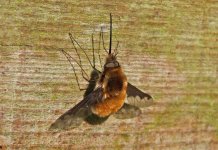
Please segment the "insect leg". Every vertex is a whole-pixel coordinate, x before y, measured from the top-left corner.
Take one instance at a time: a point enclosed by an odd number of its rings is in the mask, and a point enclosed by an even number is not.
[[[119,41],[117,41],[117,44],[115,49],[114,50],[114,55],[116,56],[118,53],[117,49],[119,45]]]
[[[71,62],[70,59],[72,59],[75,63],[76,61],[77,65],[79,65],[83,73],[84,71],[86,73],[83,69],[81,65],[72,57],[66,52],[62,49],[61,52],[64,54],[68,61],[71,65],[73,69],[74,74],[76,79],[77,84],[79,88],[79,90],[85,90],[87,89],[82,89],[80,86],[77,74],[76,73],[75,67],[74,66]],[[84,75],[83,78],[87,81],[89,81],[89,79],[87,79]]]
[[[84,49],[80,46],[80,45],[73,37],[71,33],[68,34],[70,34],[72,38],[71,37],[72,41],[74,41],[84,53],[89,62],[92,67],[93,68],[94,68],[93,63],[92,65],[91,61],[88,56]],[[81,60],[80,59],[80,61],[81,61]]]
[[[99,39],[99,43],[98,52],[98,56],[101,68],[102,68],[102,63],[100,55],[100,50],[101,46],[100,48],[101,42],[101,36],[102,32],[100,30]]]
[[[91,37],[92,42],[92,46],[93,58],[93,66],[95,69],[95,53],[94,55],[95,51],[94,48],[94,44],[93,33],[92,35],[92,39]],[[91,65],[91,64],[90,63],[90,65]]]
[[[103,47],[107,54],[109,54],[105,47],[104,38],[103,30],[101,26],[102,37],[100,38],[102,38],[103,46]]]
[[[73,34],[69,33],[69,37],[70,37],[72,43],[76,53],[79,59],[79,64],[81,65],[79,65],[82,71],[81,70],[82,76],[87,82],[87,78],[89,77],[85,71],[83,71],[81,58],[78,52],[78,49],[76,47],[74,42],[76,42],[78,46],[78,44],[78,43],[72,35]],[[86,77],[84,77],[84,72],[86,75]],[[80,45],[79,46],[81,49],[82,49]],[[92,67],[92,64],[91,65]]]

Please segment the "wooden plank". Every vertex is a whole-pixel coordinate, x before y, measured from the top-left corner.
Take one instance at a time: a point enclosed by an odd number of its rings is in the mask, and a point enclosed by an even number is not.
[[[195,1],[186,0],[164,1],[160,0],[150,1],[97,1],[45,0],[47,1],[7,0],[0,2],[0,121],[0,145],[3,149],[7,148],[14,149],[123,149],[218,149],[218,82],[217,78],[218,74],[218,0],[205,0]],[[70,31],[91,57],[91,34],[94,33],[95,41],[97,46],[99,30],[102,25],[107,27],[109,22],[109,13],[113,13],[114,31],[114,41],[119,40],[120,44],[118,58],[130,82],[154,97],[155,104],[142,109],[142,114],[134,119],[121,120],[111,117],[103,125],[93,126],[84,123],[76,129],[64,132],[50,132],[47,127],[61,114],[73,106],[82,99],[83,92],[79,92],[72,69],[65,57],[59,50],[63,49],[67,51],[78,60],[68,35]],[[81,53],[82,62],[86,72],[90,73],[91,69],[85,55]],[[87,85],[82,79],[78,65],[76,69],[83,87]],[[102,49],[101,56],[105,58],[105,53]],[[108,39],[107,32],[104,39]]]

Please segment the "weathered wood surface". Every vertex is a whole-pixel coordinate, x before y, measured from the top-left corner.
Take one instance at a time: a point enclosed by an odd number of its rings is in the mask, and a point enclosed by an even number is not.
[[[113,148],[118,149],[195,149],[199,150],[212,149],[218,149],[218,66],[218,0],[180,0],[169,1],[157,0],[151,1],[147,0],[141,1],[107,1],[47,0],[43,1],[37,0],[33,1],[21,0],[2,0],[0,4],[0,142],[1,148],[18,149],[95,149],[100,148],[109,149]],[[85,123],[76,129],[64,132],[47,132],[48,127],[58,116],[71,107],[82,98],[83,92],[79,92],[72,69],[64,56],[58,50],[62,48],[76,57],[72,49],[72,45],[68,36],[68,32],[72,32],[84,48],[91,47],[91,33],[95,30],[95,39],[101,24],[108,24],[110,12],[113,13],[114,27],[114,33],[122,45],[119,48],[119,59],[124,68],[129,81],[138,87],[151,94],[154,98],[156,104],[142,109],[143,113],[137,118],[126,120],[119,120],[112,117],[101,126],[91,126]],[[87,59],[83,55],[84,66],[88,72],[89,68]]]

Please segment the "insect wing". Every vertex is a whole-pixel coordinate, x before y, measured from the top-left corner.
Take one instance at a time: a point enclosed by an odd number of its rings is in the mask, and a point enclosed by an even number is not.
[[[127,92],[127,99],[128,103],[134,106],[142,107],[149,106],[152,104],[153,104],[153,98],[148,94],[143,92],[134,86],[132,84],[128,83]]]
[[[114,114],[114,118],[115,117],[118,119],[128,119],[136,117],[141,114],[141,111],[139,107],[135,106],[125,103],[124,104],[120,110]]]
[[[64,130],[74,128],[81,124],[84,119],[90,115],[91,115],[90,105],[91,105],[98,102],[99,101],[101,101],[103,96],[103,92],[102,88],[98,88],[95,90],[87,96],[80,102],[72,108],[59,117],[50,127],[50,130]]]

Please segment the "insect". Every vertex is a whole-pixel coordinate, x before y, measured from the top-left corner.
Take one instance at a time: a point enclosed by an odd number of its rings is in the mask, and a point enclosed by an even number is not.
[[[137,101],[146,101],[146,103],[152,103],[152,98],[150,95],[143,92],[131,84],[127,82],[127,79],[116,57],[117,53],[118,41],[117,46],[112,54],[112,16],[110,13],[110,37],[109,48],[108,53],[104,45],[104,41],[102,29],[99,36],[100,41],[102,39],[104,48],[107,53],[107,57],[102,72],[95,68],[94,46],[93,37],[92,35],[93,55],[93,65],[85,52],[71,34],[69,34],[71,40],[78,56],[80,58],[78,51],[74,44],[76,44],[82,49],[86,56],[90,64],[93,69],[90,79],[84,76],[86,74],[84,70],[81,66],[81,60],[78,62],[74,59],[66,52],[62,50],[63,53],[67,58],[73,68],[76,79],[78,78],[76,74],[75,69],[73,65],[69,60],[72,59],[80,66],[83,78],[89,83],[88,87],[84,95],[84,99],[72,108],[59,117],[51,126],[50,129],[68,129],[73,128],[77,126],[84,120],[91,124],[99,124],[105,121],[111,114],[115,114],[115,118],[116,117],[121,119],[134,117],[136,114],[140,113],[140,109],[133,104],[137,104]],[[126,95],[132,105],[125,103]],[[101,60],[99,52],[98,50],[99,60]],[[80,88],[78,80],[77,81],[78,87]],[[99,46],[101,43],[99,41]],[[135,113],[128,113],[133,112]]]

